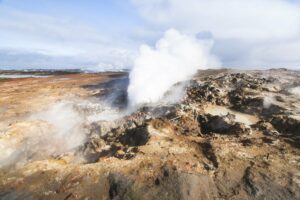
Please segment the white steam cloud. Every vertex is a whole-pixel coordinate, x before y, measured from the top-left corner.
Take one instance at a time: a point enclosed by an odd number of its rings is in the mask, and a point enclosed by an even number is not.
[[[46,110],[34,114],[27,119],[13,124],[9,127],[6,133],[0,137],[0,149],[1,153],[0,158],[0,168],[3,167],[15,164],[22,165],[34,160],[41,160],[49,158],[52,156],[59,155],[66,153],[74,153],[77,148],[85,142],[86,136],[84,132],[83,124],[84,120],[82,116],[75,108],[72,102],[60,102],[51,106]]]
[[[298,97],[299,99],[300,97],[300,86],[299,86],[289,89],[289,93],[290,93]]]
[[[156,44],[154,49],[147,45],[142,45],[140,49],[139,55],[135,61],[134,66],[130,74],[130,84],[128,88],[128,96],[130,105],[134,107],[140,104],[147,103],[153,103],[161,100],[164,95],[175,83],[187,80],[199,69],[205,69],[208,67],[220,67],[221,65],[217,58],[210,53],[213,42],[210,40],[198,40],[195,36],[191,36],[182,34],[176,30],[172,29],[166,31],[163,37]]]
[[[83,132],[83,128],[82,126],[84,121],[83,117],[75,108],[74,103],[66,101],[62,101],[55,104],[50,107],[46,111],[34,114],[31,118],[31,120],[40,120],[45,121],[52,125],[54,130],[52,136],[55,140],[57,145],[57,141],[61,141],[58,149],[62,151],[62,152],[70,150],[79,146],[84,143],[85,137]]]
[[[275,104],[276,100],[273,96],[267,96],[265,97],[264,98],[263,104],[264,108],[266,108],[267,109],[271,107],[271,105]]]

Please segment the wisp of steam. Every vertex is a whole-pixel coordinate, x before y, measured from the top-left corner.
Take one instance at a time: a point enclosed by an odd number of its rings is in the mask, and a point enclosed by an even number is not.
[[[21,165],[26,163],[29,161],[46,159],[52,156],[75,151],[75,149],[85,142],[85,134],[82,126],[84,121],[83,117],[76,110],[72,102],[58,102],[45,110],[31,115],[24,121],[13,124],[8,130],[4,136],[0,138],[0,150],[2,153],[0,156],[0,167],[9,166],[16,163]]]
[[[288,90],[289,92],[290,93],[294,95],[299,98],[300,98],[300,86],[298,86],[293,88],[292,88]]]
[[[156,42],[155,49],[147,45],[142,45],[140,48],[139,54],[134,63],[133,69],[130,74],[130,83],[128,89],[128,97],[130,106],[135,107],[141,104],[158,102],[173,85],[177,83],[188,79],[197,72],[198,69],[206,69],[209,67],[220,67],[221,65],[219,61],[215,56],[211,54],[212,42],[211,40],[200,40],[193,36],[183,34],[171,28],[170,30],[166,31],[163,37]]]

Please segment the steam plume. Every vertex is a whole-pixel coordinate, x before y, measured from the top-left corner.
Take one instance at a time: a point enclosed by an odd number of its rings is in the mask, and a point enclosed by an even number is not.
[[[267,109],[271,107],[271,105],[275,103],[276,101],[274,97],[272,96],[268,96],[264,97],[263,105],[265,109],[266,108]]]
[[[299,98],[300,98],[300,86],[299,86],[297,87],[296,87],[289,89],[289,92]]]
[[[191,77],[199,69],[205,69],[210,66],[219,67],[220,63],[217,58],[210,53],[212,45],[212,40],[199,40],[195,37],[182,34],[176,30],[172,29],[166,31],[163,37],[156,44],[154,49],[147,45],[141,45],[139,55],[135,61],[134,66],[130,74],[130,83],[128,89],[128,97],[130,106],[134,107],[140,104],[147,103],[154,103],[162,99],[163,95],[177,82],[184,81]]]

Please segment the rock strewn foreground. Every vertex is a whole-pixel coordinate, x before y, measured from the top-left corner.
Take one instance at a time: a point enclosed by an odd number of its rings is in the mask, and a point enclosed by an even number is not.
[[[4,199],[300,199],[300,97],[295,88],[300,87],[300,73],[284,70],[254,71],[239,72],[231,70],[209,70],[199,72],[189,84],[182,102],[175,104],[144,106],[134,113],[113,121],[106,121],[100,120],[85,124],[87,140],[71,154],[51,156],[46,159],[35,159],[23,165],[8,169],[4,168],[0,178],[0,197]],[[90,95],[94,95],[93,91],[97,87],[88,87]],[[121,103],[125,100],[121,98]]]

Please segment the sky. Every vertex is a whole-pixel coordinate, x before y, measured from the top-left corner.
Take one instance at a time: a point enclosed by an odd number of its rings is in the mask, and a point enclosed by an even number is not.
[[[0,68],[18,69],[29,68],[80,68],[94,70],[105,70],[131,68],[142,44],[153,45],[170,28],[175,29],[185,34],[196,35],[199,40],[210,40],[213,44],[212,53],[218,57],[224,67],[243,68],[260,68],[285,67],[293,69],[300,69],[300,0],[183,0],[48,0],[0,0]]]

